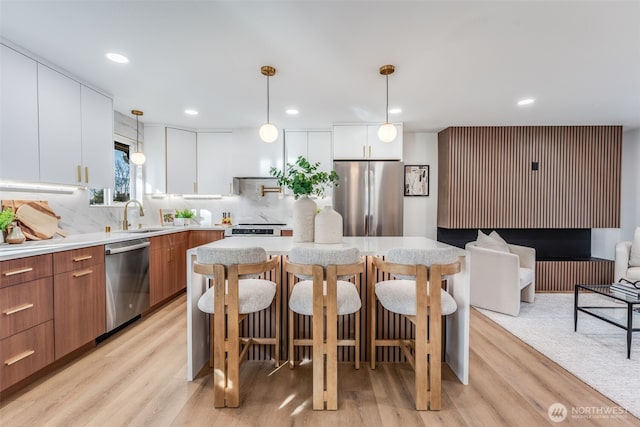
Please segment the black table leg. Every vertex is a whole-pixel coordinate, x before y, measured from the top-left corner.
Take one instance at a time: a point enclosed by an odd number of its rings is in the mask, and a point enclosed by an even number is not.
[[[627,314],[627,358],[630,359],[631,344],[632,334],[632,319],[633,309],[631,304],[626,304],[628,305]]]
[[[578,309],[577,311],[578,303],[578,288],[576,285],[574,288],[574,332],[578,331],[577,330],[577,315]]]

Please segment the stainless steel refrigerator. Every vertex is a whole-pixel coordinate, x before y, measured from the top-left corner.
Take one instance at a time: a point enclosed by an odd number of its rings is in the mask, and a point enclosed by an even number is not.
[[[334,161],[334,169],[338,174],[340,178],[338,187],[333,190],[333,208],[343,216],[344,236],[403,236],[403,163],[399,161]]]

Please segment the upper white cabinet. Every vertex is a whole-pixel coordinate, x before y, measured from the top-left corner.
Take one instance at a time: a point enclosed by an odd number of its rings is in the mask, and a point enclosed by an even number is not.
[[[283,141],[282,130],[281,128],[277,140],[271,143],[266,143],[261,140],[258,133],[258,127],[251,129],[234,130],[230,157],[232,164],[232,173],[234,177],[270,177],[269,171],[272,166],[281,169],[283,166]]]
[[[3,45],[0,45],[0,179],[39,181],[38,156],[38,110],[37,77],[37,62]]]
[[[39,146],[40,162],[40,181],[53,183],[68,184],[79,184],[83,182],[81,160],[81,99],[79,83],[45,66],[38,64],[38,101],[40,142]]]
[[[212,194],[227,195],[231,193],[232,179],[231,156],[232,136],[232,132],[198,132],[197,137],[197,190],[198,194]]]
[[[285,138],[286,163],[294,164],[299,156],[303,156],[311,163],[319,162],[320,166],[319,170],[328,172],[332,171],[331,141],[331,131],[286,131]]]
[[[196,161],[197,150],[196,147],[196,133],[194,132],[171,128],[166,128],[166,165],[167,193],[174,194],[194,194],[198,192],[197,186]]]
[[[81,86],[82,145],[82,173],[83,183],[93,188],[111,188],[114,184],[113,110],[112,99],[101,94],[85,86]]]
[[[166,186],[166,130],[168,129],[163,126],[145,126],[144,131],[144,152],[146,156],[146,162],[142,168],[144,176],[145,185],[144,194],[163,194],[167,193]]]
[[[0,45],[1,57],[0,136],[0,179],[90,186],[94,188],[113,187],[113,108],[111,99],[50,68],[4,45]]]
[[[338,160],[402,160],[403,144],[403,131],[401,123],[394,123],[398,131],[397,137],[391,143],[384,143],[378,139],[377,131],[380,125],[333,125],[333,159]]]

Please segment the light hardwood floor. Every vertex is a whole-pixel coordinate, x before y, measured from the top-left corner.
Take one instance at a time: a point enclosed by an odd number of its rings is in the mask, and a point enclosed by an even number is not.
[[[418,412],[413,409],[413,374],[408,364],[379,364],[373,372],[364,362],[357,371],[350,362],[339,366],[339,411],[312,411],[311,363],[290,370],[286,365],[275,372],[272,363],[247,361],[241,368],[241,407],[237,409],[213,409],[211,375],[204,375],[193,382],[186,382],[186,329],[185,296],[182,295],[157,312],[107,340],[83,357],[4,400],[0,405],[0,425],[5,426],[275,426],[285,425],[326,426],[542,426],[546,425],[603,426],[638,426],[640,421],[627,413],[620,419],[578,419],[569,417],[561,424],[552,423],[547,416],[548,407],[556,401],[570,407],[617,407],[613,403],[476,311],[471,312],[470,385],[461,385],[445,365],[443,371],[442,410],[437,412]]]

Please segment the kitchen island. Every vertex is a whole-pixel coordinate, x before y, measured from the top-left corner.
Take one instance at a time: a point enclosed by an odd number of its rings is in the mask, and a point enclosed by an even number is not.
[[[269,256],[285,256],[295,246],[319,246],[325,248],[357,247],[363,256],[385,256],[390,249],[398,247],[427,249],[452,247],[446,244],[422,237],[344,237],[342,244],[330,245],[307,243],[294,243],[293,237],[233,237],[210,243],[204,246],[222,248],[232,248],[263,247]],[[449,291],[456,301],[458,307],[456,312],[446,318],[446,338],[445,361],[463,384],[468,384],[469,370],[469,299],[468,258],[466,251],[459,249],[459,255],[464,258],[461,273],[451,276],[449,283]],[[198,299],[207,290],[207,281],[205,277],[193,271],[193,263],[196,259],[196,247],[187,251],[187,380],[192,381],[198,373],[209,361],[208,330],[208,316],[197,308]],[[367,318],[368,300],[363,297],[362,317]],[[282,304],[282,319],[286,319],[287,304]],[[368,341],[364,339],[369,329],[362,329],[363,342]],[[287,288],[282,286],[282,295],[287,293]],[[282,282],[285,283],[285,276],[282,274]],[[286,294],[284,300],[288,300]]]

